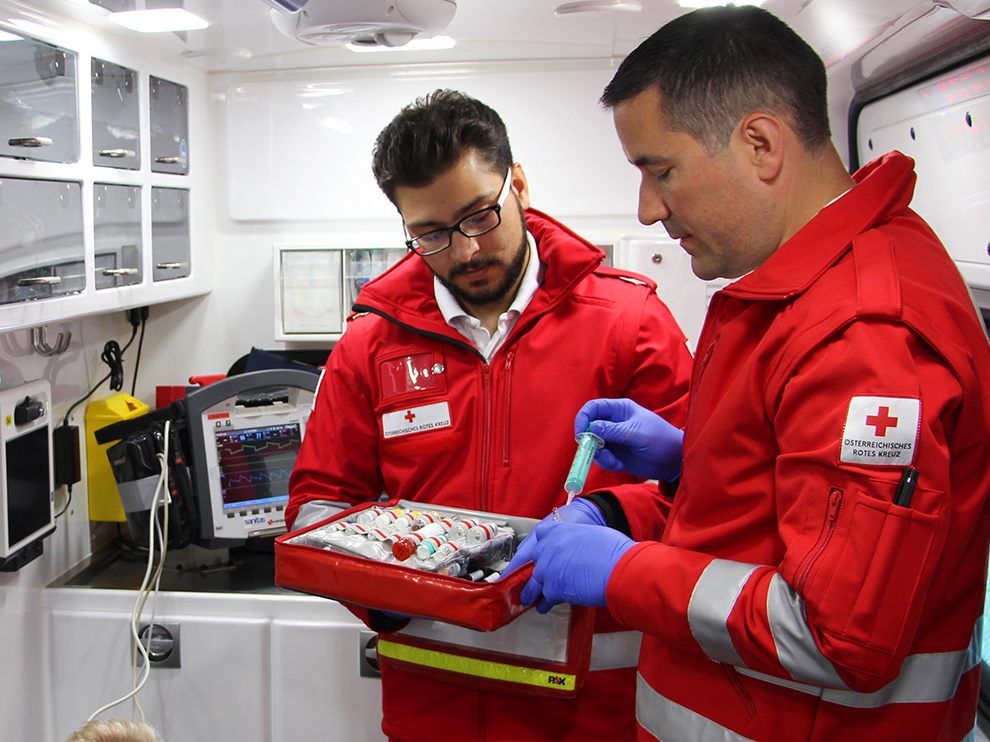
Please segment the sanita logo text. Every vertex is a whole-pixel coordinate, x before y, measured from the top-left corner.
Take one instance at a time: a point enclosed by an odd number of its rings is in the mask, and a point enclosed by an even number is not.
[[[264,525],[266,521],[265,517],[259,516],[255,516],[257,517],[245,518],[243,522],[245,526]]]

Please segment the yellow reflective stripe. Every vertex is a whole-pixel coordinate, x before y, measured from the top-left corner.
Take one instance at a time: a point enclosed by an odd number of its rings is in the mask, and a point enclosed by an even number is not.
[[[378,654],[387,658],[433,668],[490,679],[572,692],[576,686],[576,675],[560,673],[537,668],[531,668],[467,657],[393,642],[380,638],[377,647]]]

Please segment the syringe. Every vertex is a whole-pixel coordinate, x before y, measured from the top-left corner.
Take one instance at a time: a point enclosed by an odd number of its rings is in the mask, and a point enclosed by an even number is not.
[[[567,494],[567,504],[570,504],[574,496],[581,493],[584,487],[595,452],[604,446],[604,440],[588,430],[576,436],[578,447],[564,485],[564,489]]]

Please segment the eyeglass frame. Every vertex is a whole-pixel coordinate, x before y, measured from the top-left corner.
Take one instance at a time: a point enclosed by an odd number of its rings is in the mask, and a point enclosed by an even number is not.
[[[415,237],[411,237],[403,242],[410,251],[420,256],[424,257],[437,254],[449,248],[453,241],[453,233],[458,232],[469,238],[478,237],[491,232],[501,226],[501,210],[511,191],[511,180],[512,170],[511,165],[504,179],[495,203],[472,212],[466,215],[453,225],[429,230]],[[488,211],[494,212],[498,219],[497,223],[489,229],[473,234],[468,234],[461,228],[464,222]],[[448,241],[445,246],[428,252],[420,252],[413,245],[426,234],[447,232]],[[404,232],[409,236],[408,229],[403,225]]]

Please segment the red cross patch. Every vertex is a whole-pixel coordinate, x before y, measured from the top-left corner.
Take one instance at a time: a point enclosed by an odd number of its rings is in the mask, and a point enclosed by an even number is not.
[[[914,462],[920,427],[920,400],[916,398],[862,396],[851,398],[842,435],[840,462],[882,466],[908,466]]]

